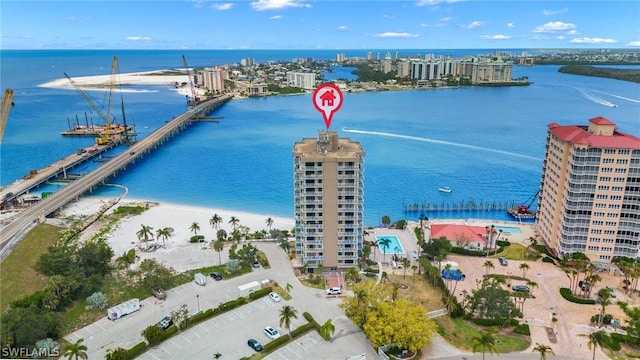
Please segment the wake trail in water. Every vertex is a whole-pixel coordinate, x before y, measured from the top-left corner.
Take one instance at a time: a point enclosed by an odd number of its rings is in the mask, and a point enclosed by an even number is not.
[[[443,145],[465,148],[490,152],[522,158],[539,161],[542,159],[527,155],[500,150],[488,148],[472,145],[441,140],[427,138],[407,135],[372,131],[343,128],[342,131],[354,133],[373,135],[388,137],[411,140],[424,142]]]
[[[585,98],[595,103],[610,107],[617,107],[617,105],[601,98],[593,96],[589,94],[585,91],[583,89],[575,88],[577,90],[582,93]]]
[[[636,99],[629,98],[617,95],[604,92],[596,90],[591,90],[594,92],[600,93],[603,94],[620,99],[636,103],[640,103],[640,100]]]

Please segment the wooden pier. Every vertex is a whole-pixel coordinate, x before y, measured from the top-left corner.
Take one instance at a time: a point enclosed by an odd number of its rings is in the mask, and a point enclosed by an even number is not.
[[[447,203],[443,201],[439,203],[417,202],[409,203],[403,202],[404,213],[439,211],[497,211],[502,210],[506,211],[510,209],[516,208],[522,203],[513,201],[502,202],[490,201],[486,202],[482,200],[478,201],[471,199],[460,201],[459,203],[451,202]]]

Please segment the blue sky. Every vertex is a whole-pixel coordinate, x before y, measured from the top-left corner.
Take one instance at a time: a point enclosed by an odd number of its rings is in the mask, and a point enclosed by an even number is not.
[[[565,48],[640,48],[640,1],[486,1],[466,0],[364,1],[358,0],[344,1],[266,0],[231,1],[111,0],[56,1],[2,0],[0,4],[0,48],[5,49],[366,49]]]

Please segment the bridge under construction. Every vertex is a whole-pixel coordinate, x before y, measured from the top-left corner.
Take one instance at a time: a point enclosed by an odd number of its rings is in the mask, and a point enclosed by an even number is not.
[[[105,162],[94,170],[73,181],[66,186],[47,197],[26,208],[7,220],[0,229],[0,259],[4,258],[20,240],[24,233],[46,216],[60,209],[71,201],[76,200],[84,193],[105,182],[105,180],[115,175],[137,159],[161,146],[168,140],[181,132],[194,122],[198,121],[233,98],[233,94],[227,94],[199,103],[191,107],[184,113],[174,118],[141,140],[131,145],[127,150]],[[4,202],[11,201],[32,189],[50,180],[58,177],[71,167],[118,144],[114,142],[113,144],[94,145],[92,154],[80,153],[70,155],[58,162],[42,169],[34,171],[26,178],[2,189],[0,193],[0,199]]]

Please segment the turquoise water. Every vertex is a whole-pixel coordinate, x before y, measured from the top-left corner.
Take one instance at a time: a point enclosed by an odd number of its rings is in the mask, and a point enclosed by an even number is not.
[[[376,240],[380,245],[381,240],[386,238],[390,239],[390,243],[388,248],[384,248],[379,245],[379,248],[382,253],[387,254],[392,254],[399,255],[406,254],[397,236],[391,235],[383,235],[381,236],[376,236]]]
[[[503,226],[495,226],[496,231],[502,230],[504,232],[509,232],[513,234],[518,233],[518,234],[522,233],[521,229],[519,227]]]

